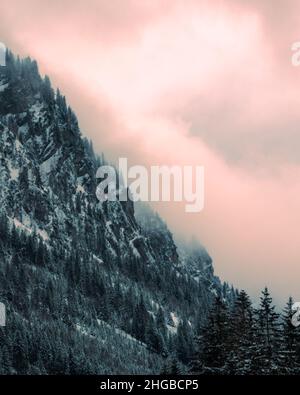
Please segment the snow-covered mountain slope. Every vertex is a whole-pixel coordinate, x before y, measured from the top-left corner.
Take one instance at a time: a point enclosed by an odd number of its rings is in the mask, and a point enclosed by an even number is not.
[[[220,281],[213,275],[211,261],[207,256],[195,269],[195,259],[183,258],[178,253],[171,233],[159,217],[150,210],[135,215],[135,208],[132,202],[98,202],[95,193],[97,184],[96,171],[103,162],[94,152],[91,143],[81,135],[76,117],[59,91],[54,92],[48,78],[41,78],[36,63],[28,59],[20,61],[8,53],[6,67],[0,69],[0,301],[7,305],[7,332],[1,331],[0,354],[3,361],[0,373],[153,373],[159,372],[164,359],[172,354],[183,364],[187,364],[193,353],[195,329],[204,319],[215,293],[223,293]],[[227,297],[229,304],[235,295],[228,293]]]

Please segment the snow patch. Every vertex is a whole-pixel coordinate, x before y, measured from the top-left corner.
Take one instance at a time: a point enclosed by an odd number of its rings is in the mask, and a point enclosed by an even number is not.
[[[19,174],[19,169],[14,167],[11,162],[12,161],[8,161],[8,167],[10,174],[10,176],[11,180],[16,181],[18,180]]]
[[[22,145],[20,141],[17,139],[15,143],[16,150],[19,151],[20,150]]]
[[[174,335],[177,333],[177,328],[176,328],[172,326],[167,324],[167,328],[170,333]]]
[[[16,228],[26,232],[32,235],[33,229],[29,226],[31,222],[29,217],[26,215],[25,217],[23,213],[23,223],[18,220],[19,219],[13,218],[13,222]],[[38,229],[37,227],[36,232],[44,241],[48,241],[49,239],[48,233],[44,230]]]
[[[177,317],[175,313],[171,312],[170,315],[171,313],[171,317],[175,327],[177,328],[179,324],[180,321],[178,317]]]
[[[92,338],[95,336],[91,336],[87,330],[85,328],[78,324],[76,324],[76,330],[80,333],[85,336],[90,336],[88,337]]]
[[[7,83],[5,84],[0,85],[0,92],[4,92],[4,91],[8,86],[10,84]]]
[[[138,236],[136,237],[129,242],[129,244],[132,250],[135,257],[137,258],[141,258],[141,256],[139,252],[135,246],[134,243],[136,240],[140,239],[140,236]]]
[[[33,118],[33,122],[37,122],[41,120],[42,117],[43,119],[43,114],[42,112],[43,108],[43,104],[39,102],[36,102],[30,109],[31,114],[32,112]]]
[[[85,190],[83,186],[79,184],[78,184],[76,189],[76,193],[85,193]]]
[[[38,229],[37,232],[37,233],[44,241],[48,241],[49,239],[48,233],[44,230],[42,230]]]
[[[41,177],[43,181],[46,181],[46,179],[49,174],[56,166],[57,165],[60,154],[60,151],[58,151],[51,157],[40,165],[40,171]]]
[[[95,259],[99,264],[103,264],[104,263],[103,260],[102,260],[95,255],[93,254],[94,261]]]
[[[109,328],[114,330],[116,334],[117,334],[129,340],[144,346],[147,347],[147,346],[145,343],[141,342],[135,338],[133,337],[129,334],[122,330],[117,328],[113,328],[111,325],[106,322],[99,319],[97,319],[97,322],[99,326],[105,326]]]
[[[32,233],[32,229],[29,228],[19,221],[18,219],[14,218],[13,221],[16,228],[31,234]]]

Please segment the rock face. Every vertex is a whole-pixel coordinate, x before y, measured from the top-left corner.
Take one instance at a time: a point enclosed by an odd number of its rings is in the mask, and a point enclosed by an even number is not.
[[[194,329],[205,316],[215,293],[222,293],[224,288],[213,274],[211,260],[201,249],[195,251],[185,247],[178,252],[171,233],[161,219],[149,209],[135,211],[131,202],[98,202],[95,193],[97,184],[96,171],[103,162],[94,152],[91,142],[81,136],[76,117],[59,91],[54,92],[48,78],[41,78],[36,63],[28,59],[20,60],[7,53],[7,66],[0,69],[0,300],[7,306],[7,327],[0,329],[0,356],[3,362],[0,366],[0,373],[51,373],[55,374],[90,373],[158,373],[165,357],[172,352],[184,366],[192,356]],[[227,293],[229,303],[233,295]]]

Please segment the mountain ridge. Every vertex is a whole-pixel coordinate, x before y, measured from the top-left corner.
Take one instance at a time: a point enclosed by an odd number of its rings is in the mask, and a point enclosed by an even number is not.
[[[82,137],[76,117],[59,90],[54,92],[48,77],[42,78],[39,73],[37,63],[28,58],[21,60],[8,51],[6,66],[0,70],[0,263],[0,298],[7,307],[7,327],[10,331],[1,330],[0,356],[3,362],[0,373],[92,374],[97,373],[158,373],[167,358],[175,359],[184,371],[193,355],[195,330],[204,321],[215,295],[220,295],[232,304],[236,292],[223,286],[213,272],[212,262],[208,255],[195,254],[186,247],[184,260],[179,254],[171,233],[161,218],[149,208],[138,210],[132,202],[98,202],[95,194],[97,185],[96,170],[105,162],[94,152],[91,142]]]

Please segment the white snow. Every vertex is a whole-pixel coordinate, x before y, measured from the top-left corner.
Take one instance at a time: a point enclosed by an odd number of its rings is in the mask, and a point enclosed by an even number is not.
[[[19,169],[11,168],[10,171],[10,175],[12,180],[17,181],[19,176]]]
[[[42,230],[38,229],[37,232],[37,234],[41,236],[44,241],[48,241],[49,239],[48,233],[44,230]]]
[[[158,303],[153,300],[151,300],[151,305],[155,307],[157,310],[161,307]]]
[[[45,181],[45,179],[52,170],[52,169],[56,167],[60,155],[60,151],[57,151],[54,155],[40,165],[40,172],[42,180]]]
[[[109,328],[114,330],[118,335],[120,335],[125,338],[134,342],[139,343],[139,344],[144,346],[147,347],[145,343],[141,342],[135,338],[133,337],[129,334],[122,330],[117,328],[113,328],[111,325],[106,322],[99,319],[97,319],[97,323],[101,326],[101,325],[104,326],[109,327]]]
[[[13,221],[16,228],[20,229],[29,233],[32,233],[32,229],[29,228],[19,221],[18,219],[14,218]]]
[[[19,219],[13,218],[13,222],[16,228],[26,232],[30,234],[33,232],[33,228],[28,225],[31,223],[30,218],[27,216],[23,214],[23,223],[18,220]],[[44,230],[43,230],[36,228],[35,227],[36,232],[44,241],[48,241],[49,239],[48,233]]]
[[[43,104],[39,102],[36,102],[30,109],[31,114],[32,112],[33,117],[33,121],[35,122],[40,121],[43,116],[42,110],[43,108]]]
[[[106,228],[109,233],[114,241],[117,243],[118,243],[118,241],[111,227],[112,225],[112,221],[107,221],[106,224]]]
[[[7,163],[10,174],[10,178],[15,181],[17,181],[19,176],[19,169],[15,168],[12,164],[11,161],[8,161]]]
[[[17,139],[15,143],[16,150],[19,151],[20,150],[22,145],[18,139]]]
[[[171,317],[173,322],[176,328],[177,326],[178,328],[179,323],[179,319],[176,315],[175,313],[171,312]]]
[[[79,184],[78,184],[76,189],[76,193],[85,193],[85,190],[83,186]]]
[[[93,257],[99,264],[103,264],[103,260],[102,260],[95,255],[93,253]]]
[[[22,224],[26,226],[27,228],[31,228],[31,219],[29,215],[22,209]]]
[[[174,325],[171,325],[167,324],[167,328],[171,334],[176,334],[177,332],[177,330],[180,320],[174,312],[172,312],[170,313],[173,324]]]
[[[170,333],[175,334],[177,333],[177,328],[176,328],[172,326],[167,324],[167,328]]]
[[[76,330],[81,333],[81,334],[85,336],[89,336],[90,338],[94,338],[94,336],[90,335],[86,329],[80,325],[78,324],[76,324]]]
[[[134,243],[135,241],[141,239],[141,236],[138,236],[136,237],[129,242],[129,244],[132,250],[135,257],[140,258],[141,258],[141,256],[139,252],[135,246]]]
[[[0,92],[2,92],[7,88],[9,84],[8,83],[0,85]]]

